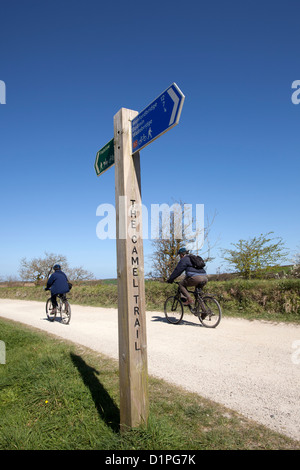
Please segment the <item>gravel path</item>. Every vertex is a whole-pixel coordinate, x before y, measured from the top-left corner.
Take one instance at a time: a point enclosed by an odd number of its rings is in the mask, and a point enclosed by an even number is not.
[[[208,329],[201,327],[196,317],[186,315],[181,325],[172,325],[166,322],[163,313],[155,312],[147,312],[148,369],[150,374],[183,387],[222,404],[274,430],[300,441],[300,406],[299,402],[300,380],[300,326],[224,318],[216,329]],[[40,302],[0,299],[0,316],[24,323],[95,350],[118,360],[118,339],[117,310],[72,305],[72,317],[70,325],[64,325],[56,321],[52,323],[46,319],[44,304]]]

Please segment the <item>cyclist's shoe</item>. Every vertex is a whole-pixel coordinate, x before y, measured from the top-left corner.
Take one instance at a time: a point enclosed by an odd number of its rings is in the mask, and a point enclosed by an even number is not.
[[[198,312],[197,308],[193,308],[191,307],[190,309],[191,313],[198,317],[199,315],[199,310]]]
[[[53,308],[50,313],[50,314],[55,315],[57,314],[57,309],[55,308]]]
[[[190,300],[185,301],[187,302],[183,302],[183,305],[188,306],[189,305],[191,305],[195,302],[192,300],[188,301]]]
[[[201,315],[201,319],[203,319],[204,320],[210,313],[211,315],[211,311],[207,311],[203,312],[202,310]]]

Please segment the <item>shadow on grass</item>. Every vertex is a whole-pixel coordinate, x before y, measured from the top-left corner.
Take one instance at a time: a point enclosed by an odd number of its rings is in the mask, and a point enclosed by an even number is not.
[[[97,376],[101,373],[91,366],[90,366],[78,355],[71,353],[70,355],[73,363],[78,370],[86,387],[90,390],[91,395],[96,407],[98,413],[101,419],[115,432],[119,432],[120,414],[119,410],[114,401],[99,380]]]

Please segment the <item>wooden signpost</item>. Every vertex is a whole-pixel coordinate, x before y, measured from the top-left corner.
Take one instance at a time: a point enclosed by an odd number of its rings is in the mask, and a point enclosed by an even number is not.
[[[123,108],[114,116],[114,148],[115,180],[116,225],[118,296],[119,373],[120,393],[120,420],[121,430],[138,426],[143,423],[147,423],[149,406],[148,391],[147,341],[146,330],[145,297],[144,265],[142,223],[142,212],[140,158],[139,150],[147,145],[179,122],[184,96],[175,83],[173,84],[141,113]],[[102,156],[113,152],[104,146],[97,154],[95,164],[96,175],[101,174],[102,168],[101,163]],[[105,170],[109,166],[110,160],[102,169]]]
[[[115,164],[116,233],[117,243],[118,308],[119,334],[119,363],[120,385],[120,417],[121,427],[135,427],[143,422],[147,422],[148,414],[148,387],[145,303],[144,272],[142,225],[140,213],[141,203],[140,156],[137,152],[132,158],[131,145],[131,121],[139,113],[126,109],[121,109],[114,118]]]

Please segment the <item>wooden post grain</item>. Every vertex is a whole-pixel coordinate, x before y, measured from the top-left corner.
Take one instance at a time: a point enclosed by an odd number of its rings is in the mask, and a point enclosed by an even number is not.
[[[142,231],[141,200],[140,153],[131,154],[131,121],[139,113],[135,111],[122,108],[114,117],[115,190],[116,212],[117,262],[118,290],[119,357],[120,391],[120,420],[121,430],[131,427],[136,427],[148,421],[148,384],[145,300],[144,265]]]

